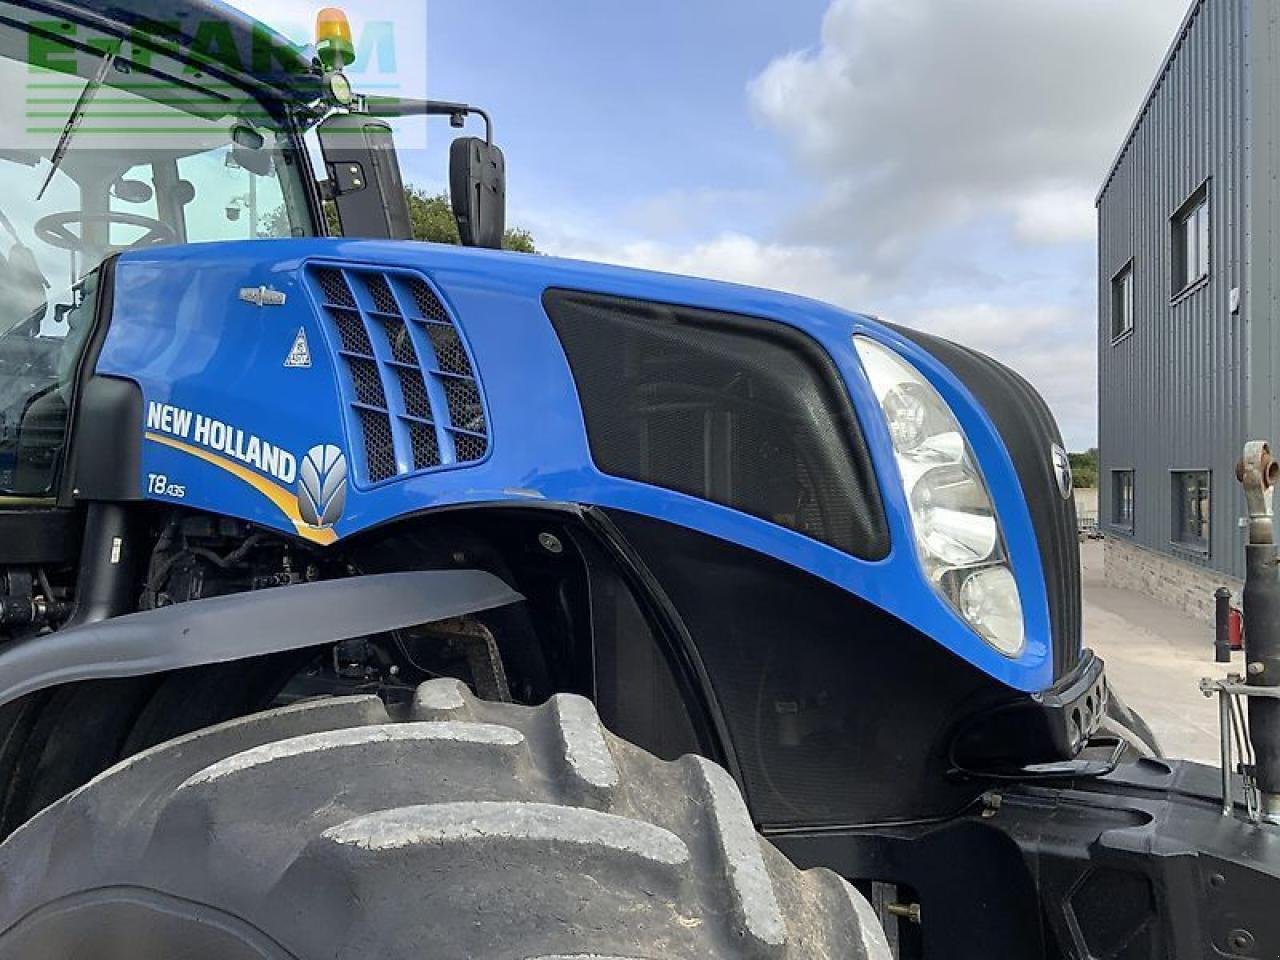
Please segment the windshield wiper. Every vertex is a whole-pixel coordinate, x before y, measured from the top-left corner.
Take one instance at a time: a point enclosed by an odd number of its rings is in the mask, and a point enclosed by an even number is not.
[[[103,61],[93,79],[86,84],[65,124],[59,141],[50,159],[51,168],[36,198],[37,202],[41,200],[55,176],[87,109],[105,80],[107,73],[115,61],[115,54],[105,54]]]

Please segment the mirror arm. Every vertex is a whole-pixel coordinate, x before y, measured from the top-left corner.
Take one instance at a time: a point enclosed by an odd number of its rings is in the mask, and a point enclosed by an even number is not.
[[[486,128],[486,143],[493,145],[493,122],[488,112],[480,108],[463,103],[399,98],[364,96],[358,100],[358,112],[381,118],[401,118],[419,116],[446,116],[451,118],[455,126],[461,126],[462,119],[473,114],[482,117]]]

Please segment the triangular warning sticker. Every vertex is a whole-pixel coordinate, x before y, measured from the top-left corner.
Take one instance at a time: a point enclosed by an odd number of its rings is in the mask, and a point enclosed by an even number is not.
[[[299,329],[291,350],[284,364],[285,368],[310,368],[312,363],[308,340],[305,329]]]

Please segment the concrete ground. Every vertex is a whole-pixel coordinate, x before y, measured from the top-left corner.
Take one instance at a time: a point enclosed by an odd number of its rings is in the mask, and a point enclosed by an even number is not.
[[[1103,576],[1103,544],[1092,540],[1081,546],[1083,570],[1085,643],[1104,659],[1110,682],[1129,705],[1143,715],[1169,756],[1190,759],[1218,766],[1219,752],[1217,700],[1204,697],[1198,689],[1199,678],[1224,676],[1228,671],[1243,672],[1242,654],[1236,653],[1230,666],[1213,662],[1213,625],[1193,619],[1141,594],[1108,586]]]

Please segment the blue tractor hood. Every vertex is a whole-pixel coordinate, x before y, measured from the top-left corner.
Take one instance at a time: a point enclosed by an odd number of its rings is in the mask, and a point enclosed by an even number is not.
[[[959,377],[919,342],[870,317],[795,296],[738,286],[544,257],[414,243],[309,238],[160,248],[125,253],[109,266],[109,326],[95,372],[136,383],[143,394],[142,461],[136,481],[137,497],[238,517],[326,548],[373,528],[428,511],[484,504],[569,505],[627,511],[682,526],[773,557],[840,586],[906,621],[1011,687],[1042,691],[1053,682],[1051,611],[1035,522],[1007,444],[993,418]],[[581,387],[549,309],[555,297],[577,298],[589,323],[590,298],[608,297],[637,318],[658,307],[701,312],[715,337],[744,343],[759,333],[771,346],[752,361],[763,374],[800,356],[827,383],[826,392],[798,392],[800,414],[849,454],[850,467],[834,466],[826,494],[850,504],[839,534],[817,535],[792,511],[741,508],[700,495],[690,484],[652,482],[608,467],[607,457],[627,457],[630,440],[616,440],[609,454],[587,426],[601,404]],[[919,562],[888,430],[853,346],[859,333],[899,351],[924,374],[954,409],[987,479],[1024,607],[1027,644],[1015,659],[986,646],[930,586]],[[597,346],[607,360],[615,343],[602,325]],[[765,461],[782,436],[755,440]],[[659,411],[684,416],[689,405],[682,400]],[[665,337],[673,324],[659,317],[651,326]]]

